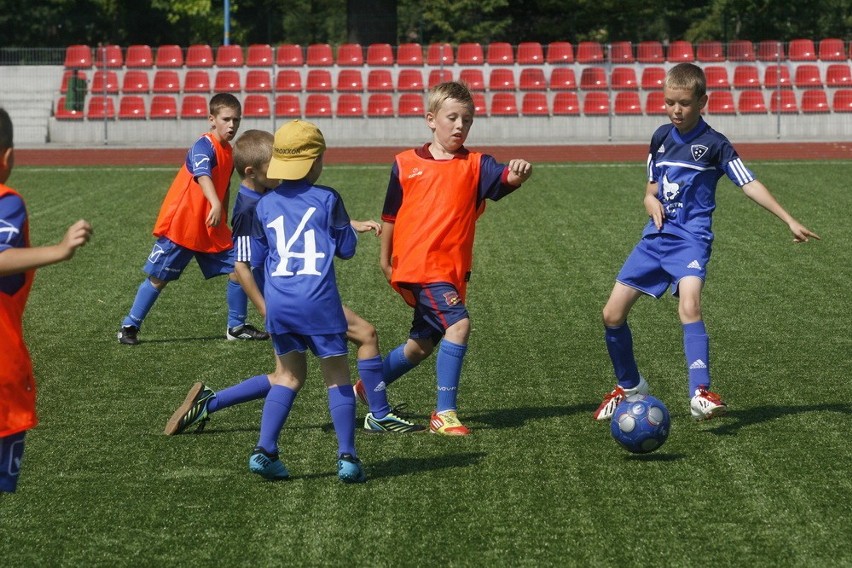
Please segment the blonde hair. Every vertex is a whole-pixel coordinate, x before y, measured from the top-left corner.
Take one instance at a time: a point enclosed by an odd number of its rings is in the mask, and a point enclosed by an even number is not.
[[[473,114],[475,107],[472,94],[466,84],[461,82],[452,81],[438,84],[430,89],[428,99],[428,113],[436,114],[447,100],[453,99],[469,107]]]
[[[234,167],[241,179],[245,178],[245,172],[246,168],[251,167],[257,170],[269,163],[272,157],[274,138],[273,134],[267,131],[252,129],[244,132],[235,142],[233,146],[233,157]]]
[[[675,89],[692,90],[697,100],[706,95],[706,78],[702,69],[696,65],[691,63],[680,63],[671,68],[666,75],[664,86],[671,89]]]

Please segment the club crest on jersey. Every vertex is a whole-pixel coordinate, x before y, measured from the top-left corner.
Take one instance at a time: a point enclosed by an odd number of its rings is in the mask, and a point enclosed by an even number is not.
[[[408,175],[408,179],[412,179],[416,177],[424,175],[424,171],[419,169],[420,168],[413,168],[412,172]]]
[[[453,306],[458,305],[461,301],[460,297],[456,291],[448,291],[443,294],[444,300],[448,306]]]
[[[691,152],[694,160],[699,160],[708,151],[708,147],[701,145],[691,145]]]

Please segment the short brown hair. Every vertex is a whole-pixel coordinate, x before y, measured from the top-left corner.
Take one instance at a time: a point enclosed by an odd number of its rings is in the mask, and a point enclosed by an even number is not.
[[[434,114],[438,112],[446,100],[451,99],[456,100],[469,107],[472,113],[475,109],[473,97],[467,85],[462,82],[453,81],[438,84],[431,88],[429,92],[428,103],[428,112]]]
[[[217,116],[222,109],[225,108],[233,109],[241,113],[241,104],[235,96],[229,93],[216,93],[211,99],[209,105],[209,111],[211,116]]]
[[[233,148],[233,156],[234,166],[241,179],[245,177],[245,172],[246,168],[251,167],[257,170],[265,165],[271,160],[274,141],[274,137],[272,133],[262,130],[252,129],[244,132],[235,142]]]
[[[671,68],[666,75],[664,86],[668,88],[677,89],[692,90],[698,100],[706,94],[706,78],[702,69],[696,65],[691,63],[680,63]]]
[[[0,107],[0,151],[4,151],[13,146],[13,127],[11,119],[8,113],[4,108]]]

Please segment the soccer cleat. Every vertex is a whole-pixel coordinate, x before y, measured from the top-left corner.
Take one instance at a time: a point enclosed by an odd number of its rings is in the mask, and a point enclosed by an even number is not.
[[[339,455],[338,464],[338,476],[341,481],[345,483],[362,483],[367,481],[366,474],[359,459],[347,453]]]
[[[610,420],[612,417],[618,404],[625,398],[635,394],[649,394],[649,386],[646,380],[640,376],[639,384],[635,387],[626,389],[618,385],[609,393],[605,397],[597,409],[593,414],[594,419],[598,421]]]
[[[468,435],[472,432],[460,422],[455,411],[450,410],[439,413],[435,412],[432,413],[430,421],[430,432],[434,434],[438,434],[450,436],[464,436]]]
[[[244,324],[239,326],[228,328],[226,332],[226,339],[230,341],[245,340],[266,340],[271,336],[266,332],[259,330],[255,327],[249,324]]]
[[[189,391],[184,401],[173,414],[168,421],[164,431],[164,435],[174,435],[179,434],[194,425],[197,425],[197,432],[202,431],[208,419],[207,407],[210,400],[215,396],[215,392],[211,389],[207,387],[201,382],[196,382]]]
[[[366,393],[365,387],[362,380],[358,379],[354,386],[354,391],[359,401],[366,406],[369,406],[369,404]]]
[[[727,405],[721,398],[719,394],[700,388],[695,391],[695,395],[691,398],[690,407],[693,419],[697,421],[708,420],[718,416],[724,415],[727,411]]]
[[[279,458],[277,453],[272,454],[268,453],[261,448],[257,447],[254,450],[249,459],[249,470],[271,481],[289,479],[289,472]]]
[[[369,433],[402,433],[421,432],[427,430],[424,426],[411,423],[393,412],[389,412],[386,416],[380,419],[374,417],[372,413],[368,413],[365,418],[364,425],[364,429]]]
[[[125,345],[136,345],[139,343],[138,336],[139,328],[135,326],[122,326],[117,335],[118,343]]]

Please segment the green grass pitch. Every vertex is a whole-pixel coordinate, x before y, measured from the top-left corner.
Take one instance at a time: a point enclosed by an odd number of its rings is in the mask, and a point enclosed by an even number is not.
[[[748,164],[789,211],[824,240],[795,246],[785,226],[722,179],[718,191],[714,252],[704,299],[715,386],[732,408],[728,417],[698,425],[689,419],[680,327],[673,298],[640,300],[630,317],[640,369],[672,413],[672,435],[660,451],[640,458],[622,451],[590,414],[614,382],[602,337],[600,312],[621,264],[644,225],[642,164],[541,164],[521,191],[489,207],[479,223],[474,268],[468,299],[474,329],[460,387],[460,415],[475,433],[463,440],[427,435],[356,436],[370,480],[362,487],[339,483],[325,393],[315,364],[281,437],[282,457],[294,478],[271,484],[248,472],[246,460],[258,436],[260,401],[216,413],[203,433],[166,438],[161,429],[192,383],[201,379],[216,390],[273,368],[270,344],[225,342],[225,279],[203,280],[195,264],[164,292],[146,322],[137,348],[119,346],[114,335],[143,277],[141,267],[153,242],[150,231],[174,168],[18,168],[8,182],[28,199],[33,245],[53,244],[71,222],[84,216],[95,225],[95,237],[71,262],[39,270],[25,319],[39,387],[40,425],[28,434],[19,491],[0,497],[0,557],[17,566],[568,566],[850,566],[849,530],[852,459],[850,444],[852,269],[852,162],[765,162]],[[384,281],[378,266],[379,240],[364,234],[355,259],[337,264],[343,301],[377,326],[384,353],[405,339],[411,313]],[[339,189],[353,218],[379,218],[389,167],[331,166],[320,181]],[[418,422],[425,424],[434,403],[434,358],[391,387],[392,402],[406,401]]]

